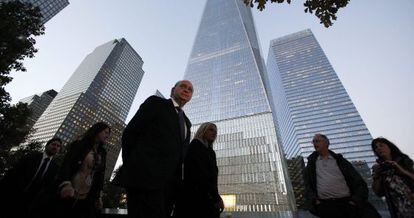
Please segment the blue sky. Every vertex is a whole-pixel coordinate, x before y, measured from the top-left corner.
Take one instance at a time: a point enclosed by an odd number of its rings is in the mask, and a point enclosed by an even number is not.
[[[406,153],[414,158],[414,148],[409,140],[410,134],[414,133],[414,56],[414,1],[410,0],[389,1],[383,0],[351,0],[350,4],[338,13],[338,20],[328,29],[323,27],[315,16],[304,13],[303,0],[292,0],[293,4],[269,4],[264,12],[254,11],[255,26],[261,43],[263,57],[267,60],[269,40],[308,28],[312,30],[356,106],[373,137],[384,136],[395,142]],[[15,102],[24,97],[50,89],[60,90],[84,58],[97,46],[115,38],[125,37],[143,59],[145,74],[128,117],[128,122],[145,98],[154,93],[157,88],[167,95],[171,86],[178,80],[182,79],[206,0],[145,1],[124,0],[120,1],[108,0],[71,0],[70,5],[46,24],[46,35],[37,38],[39,51],[35,57],[24,62],[29,71],[13,73],[14,80],[6,87]]]

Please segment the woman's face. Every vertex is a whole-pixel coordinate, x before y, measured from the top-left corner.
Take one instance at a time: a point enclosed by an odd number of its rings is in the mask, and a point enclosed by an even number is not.
[[[216,126],[212,125],[210,125],[207,129],[204,136],[206,141],[210,142],[214,142],[217,136],[217,130]]]
[[[97,139],[98,141],[102,143],[106,143],[106,142],[110,135],[110,130],[111,129],[107,128],[105,129],[98,134]]]
[[[375,153],[377,153],[379,157],[385,158],[386,157],[390,157],[391,155],[391,151],[388,145],[384,143],[380,142],[377,142],[375,145]]]

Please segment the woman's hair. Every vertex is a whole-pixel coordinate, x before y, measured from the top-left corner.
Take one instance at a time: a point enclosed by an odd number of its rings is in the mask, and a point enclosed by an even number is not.
[[[100,133],[106,129],[107,129],[111,130],[110,126],[107,124],[103,122],[98,122],[91,126],[84,134],[80,140],[81,141],[87,146],[91,148],[96,142],[95,143],[96,138],[99,134]],[[103,142],[99,142],[98,148],[103,146]]]
[[[382,137],[379,137],[372,140],[371,146],[374,153],[378,158],[378,160],[383,161],[385,160],[380,156],[379,156],[375,150],[376,146],[377,143],[381,143],[386,144],[389,148],[391,152],[391,156],[393,160],[397,159],[398,158],[407,159],[412,161],[407,155],[400,151],[400,149],[393,143],[387,139]]]
[[[213,142],[210,142],[206,141],[204,137],[207,130],[209,128],[212,126],[213,126],[217,129],[216,125],[215,124],[210,122],[206,122],[206,123],[201,124],[201,126],[200,126],[195,134],[194,138],[199,140],[210,147],[212,147]]]

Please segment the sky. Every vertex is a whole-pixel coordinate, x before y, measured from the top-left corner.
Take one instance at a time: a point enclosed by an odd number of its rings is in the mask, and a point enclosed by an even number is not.
[[[339,11],[337,20],[331,28],[325,28],[313,14],[304,13],[303,0],[292,0],[292,4],[268,4],[264,11],[253,10],[257,34],[260,40],[263,56],[266,61],[270,40],[305,29],[311,29],[338,75],[373,137],[383,136],[394,142],[413,159],[414,147],[408,138],[414,133],[414,12],[414,1],[410,0],[389,1],[383,0],[351,0],[347,7]],[[144,60],[144,76],[127,119],[128,122],[138,109],[140,104],[157,89],[166,95],[176,81],[182,79],[201,18],[206,0],[154,1],[119,0],[69,0],[70,4],[46,24],[45,35],[38,37],[36,46],[39,50],[35,57],[24,61],[27,71],[11,73],[14,79],[5,89],[10,92],[13,104],[25,97],[51,89],[60,90],[81,62],[95,47],[116,38],[125,38]]]

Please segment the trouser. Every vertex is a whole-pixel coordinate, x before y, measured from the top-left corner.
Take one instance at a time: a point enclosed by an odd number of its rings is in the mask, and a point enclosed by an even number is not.
[[[340,218],[357,218],[359,217],[358,212],[358,208],[354,205],[350,204],[350,199],[351,198],[348,197],[344,198],[340,198],[324,199],[320,200],[319,199],[320,203],[316,205],[316,210],[319,217],[324,218],[333,218],[331,217]]]
[[[58,205],[59,203],[58,208],[56,212],[56,216],[58,217],[69,218],[95,218],[97,214],[96,208],[95,207],[95,203],[92,199],[88,198],[84,199],[76,199],[70,198],[68,199],[60,199]]]
[[[170,217],[173,211],[179,189],[179,180],[174,179],[168,183],[164,188],[158,189],[146,190],[148,189],[130,188],[126,188],[127,195],[128,218],[165,218]]]

